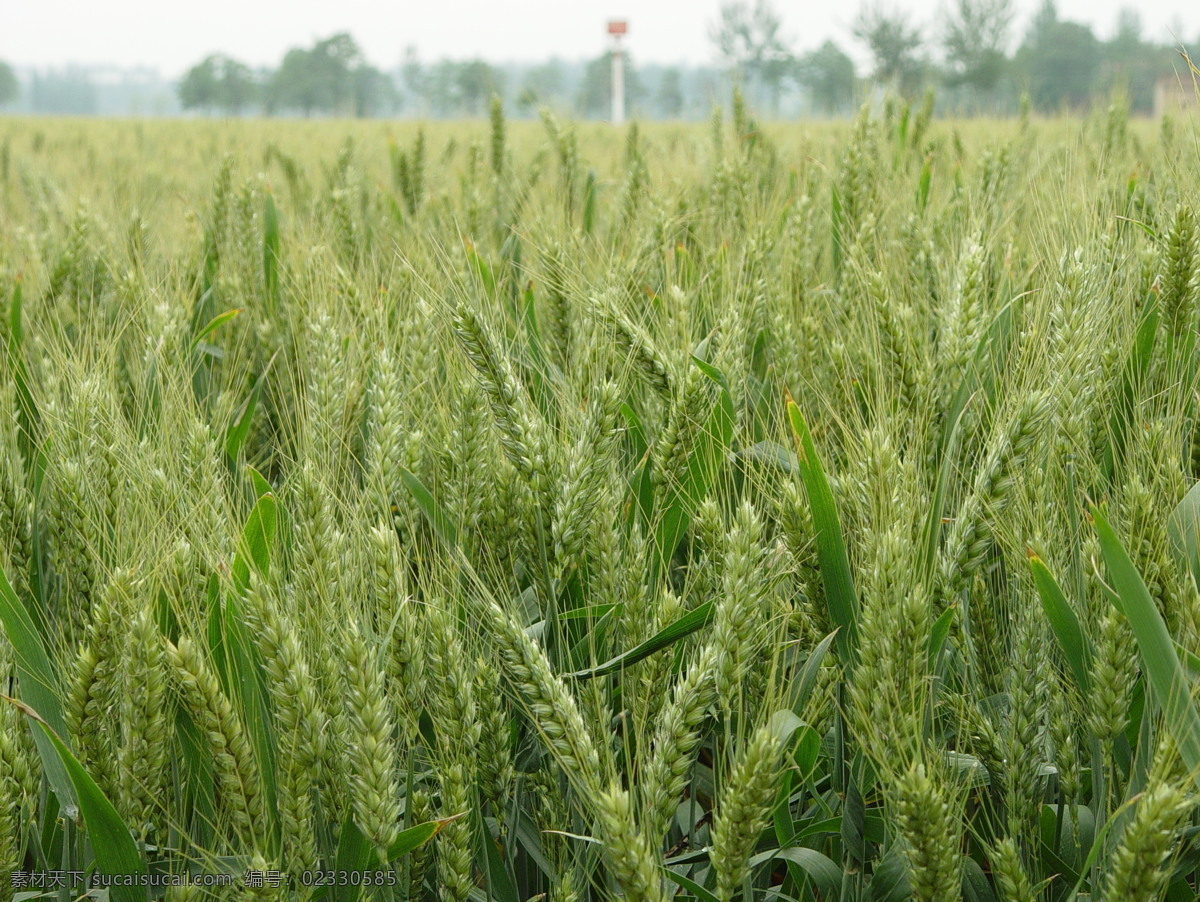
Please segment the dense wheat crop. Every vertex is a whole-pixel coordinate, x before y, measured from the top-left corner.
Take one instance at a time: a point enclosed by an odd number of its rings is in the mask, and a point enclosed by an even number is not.
[[[438,124],[0,121],[0,674],[0,897],[73,899],[108,882],[107,899],[774,900],[892,902],[1194,899],[1199,863],[1200,718],[1191,696],[1200,658],[1200,403],[1196,123],[1129,123],[1119,106],[1076,122],[931,122],[928,107],[889,102],[845,125],[758,127],[740,104],[707,127],[606,128],[557,121]]]

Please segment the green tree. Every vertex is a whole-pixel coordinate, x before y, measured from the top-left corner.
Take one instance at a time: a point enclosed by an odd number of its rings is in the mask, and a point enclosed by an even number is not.
[[[410,45],[405,48],[400,72],[404,87],[407,105],[409,109],[418,110],[425,108],[428,103],[427,88],[427,76],[425,68],[421,61],[416,46]]]
[[[824,113],[831,114],[847,109],[853,103],[855,83],[855,67],[852,59],[831,40],[826,40],[820,47],[802,56],[798,62],[798,79],[808,89],[813,104]]]
[[[354,114],[358,117],[363,117],[390,113],[395,111],[400,101],[400,93],[392,78],[378,69],[364,64],[354,71]]]
[[[259,99],[260,87],[251,69],[243,63],[222,55],[211,55],[188,71],[177,88],[181,104],[186,109],[220,110],[230,114],[240,113]]]
[[[1014,12],[1012,0],[957,0],[944,13],[942,42],[946,55],[950,83],[967,86],[974,91],[977,97],[991,101],[1007,66],[1007,49]]]
[[[668,119],[678,118],[682,113],[684,105],[684,97],[682,75],[678,68],[670,67],[662,71],[655,98],[655,103],[659,115]]]
[[[95,115],[100,107],[96,87],[86,71],[72,66],[61,70],[55,70],[33,75],[30,86],[30,100],[32,109],[36,112],[69,115]]]
[[[766,0],[757,0],[753,6],[743,0],[723,4],[720,8],[717,21],[710,25],[709,36],[719,55],[737,82],[764,90],[773,113],[777,112],[779,101],[786,78],[794,70],[794,57],[782,34],[782,19],[776,9]]]
[[[12,69],[7,63],[0,61],[0,107],[17,100],[20,93],[20,87],[15,74]]]
[[[907,95],[914,92],[919,83],[923,67],[917,51],[924,45],[921,30],[912,24],[907,14],[900,10],[887,8],[876,3],[870,3],[861,7],[851,32],[866,45],[874,61],[874,77],[884,85]]]
[[[492,96],[503,92],[503,75],[484,60],[476,59],[459,64],[457,76],[458,94],[463,110],[470,115],[477,116],[483,114]]]
[[[1045,0],[1035,18],[1015,61],[1018,75],[1026,84],[1031,100],[1039,110],[1055,111],[1065,107],[1076,109],[1086,106],[1097,90],[1101,59],[1101,45],[1089,27],[1083,24],[1059,20],[1054,0]]]
[[[553,103],[561,99],[561,88],[563,81],[563,66],[557,59],[552,59],[547,62],[529,69],[523,77],[517,99],[517,108],[525,114],[532,114],[541,106]]]
[[[605,53],[588,62],[583,74],[578,93],[577,104],[579,111],[585,117],[608,117],[611,113],[612,86],[611,82],[612,62],[610,53]],[[644,96],[644,88],[627,52],[625,58],[624,81],[627,106],[631,108]]]
[[[219,106],[229,113],[239,113],[257,102],[260,96],[260,86],[251,69],[243,63],[229,58],[222,58],[222,66],[220,74]]]
[[[352,110],[355,97],[355,84],[357,72],[364,64],[361,50],[350,34],[342,32],[317,42],[311,52],[311,63],[318,88],[321,108],[329,112],[347,113]]]
[[[185,110],[196,109],[214,109],[217,103],[218,81],[216,66],[217,56],[209,56],[200,63],[192,67],[186,72],[177,89],[178,95],[182,106]]]
[[[1132,111],[1142,113],[1153,112],[1155,85],[1159,77],[1172,75],[1178,57],[1171,48],[1145,40],[1140,14],[1130,6],[1119,10],[1116,28],[1112,38],[1103,45],[1102,88],[1107,92],[1120,91],[1126,93]]]
[[[268,108],[297,110],[307,115],[317,112],[333,114],[362,116],[393,109],[397,100],[396,88],[390,78],[367,64],[358,45],[348,33],[339,33],[318,41],[310,49],[294,48],[288,52],[271,80],[267,93]]]
[[[437,115],[454,115],[461,111],[459,75],[459,63],[449,60],[441,60],[428,69],[424,79],[426,100],[432,112]]]
[[[321,108],[322,96],[311,51],[299,48],[293,48],[287,52],[271,80],[268,90],[268,109],[274,111],[282,109],[295,110],[309,116]]]

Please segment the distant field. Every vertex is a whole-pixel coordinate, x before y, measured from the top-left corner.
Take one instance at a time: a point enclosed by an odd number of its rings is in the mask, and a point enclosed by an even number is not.
[[[707,125],[611,126],[560,121],[439,123],[0,120],[0,683],[0,794],[0,901],[28,897],[53,870],[123,876],[109,900],[144,900],[151,875],[189,884],[149,889],[150,899],[776,900],[900,902],[1194,899],[1197,888],[1200,721],[1192,684],[1200,670],[1200,258],[1195,121],[1130,121],[1117,109],[1082,120],[944,121],[891,101],[850,123],[757,123],[741,107]]]

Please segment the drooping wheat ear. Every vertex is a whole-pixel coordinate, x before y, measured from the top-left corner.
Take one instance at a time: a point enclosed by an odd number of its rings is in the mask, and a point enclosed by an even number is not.
[[[1041,897],[1035,892],[1016,845],[1012,839],[1006,837],[995,845],[991,860],[992,868],[1003,902],[1036,902]]]
[[[566,461],[566,469],[555,505],[551,531],[556,560],[565,568],[580,558],[606,473],[617,433],[617,409],[620,402],[617,386],[611,382],[604,382],[596,388],[583,423],[580,435]]]
[[[716,898],[722,902],[731,902],[750,871],[749,862],[760,835],[769,821],[782,750],[782,745],[775,730],[768,725],[758,729],[735,764],[727,782],[722,788],[713,824],[710,860],[716,875]]]
[[[667,896],[663,886],[654,846],[645,834],[636,825],[629,795],[624,789],[612,783],[596,797],[599,832],[610,868],[625,897],[633,902],[666,902]]]
[[[530,435],[532,420],[524,392],[507,359],[501,355],[490,332],[476,313],[464,303],[456,308],[453,323],[454,331],[476,371],[478,380],[488,400],[503,450],[516,469],[533,485],[539,481],[540,448],[536,447],[538,437]]]
[[[962,591],[978,571],[991,540],[991,528],[1011,500],[1014,481],[1035,443],[1048,408],[1046,396],[1041,393],[1031,393],[1024,399],[1003,428],[992,436],[982,468],[978,472],[970,493],[964,501],[947,537],[942,572],[944,598],[952,599]]]
[[[382,664],[359,631],[352,626],[347,635],[344,674],[347,723],[351,731],[347,744],[350,773],[349,781],[350,799],[355,821],[384,859],[399,830],[400,808],[394,728]]]
[[[215,776],[223,807],[240,839],[249,849],[262,850],[267,833],[260,772],[238,714],[224,693],[204,657],[191,639],[185,635],[180,637],[178,644],[165,640],[167,656],[183,703],[199,729],[212,757]]]
[[[922,762],[914,762],[893,786],[894,810],[900,835],[907,844],[910,883],[914,899],[918,902],[958,902],[962,892],[960,838],[961,828],[960,813],[952,807],[947,783],[930,778]]]
[[[1113,855],[1104,895],[1105,902],[1151,902],[1159,898],[1166,885],[1169,873],[1165,866],[1178,838],[1183,819],[1194,807],[1194,801],[1189,799],[1177,788],[1168,784],[1158,784],[1150,788],[1140,797],[1133,818],[1126,826],[1119,845]]]
[[[487,604],[486,613],[505,664],[508,676],[530,708],[531,720],[542,736],[543,741],[560,768],[590,797],[595,797],[604,785],[599,749],[581,713],[574,697],[562,679],[555,674],[544,652],[516,621],[513,617],[492,601]]]
[[[123,811],[127,820],[143,837],[154,827],[164,797],[166,770],[172,734],[167,705],[168,672],[160,635],[149,609],[143,608],[135,617],[130,627],[127,658],[123,663],[120,705],[124,740],[119,757],[119,785]]]
[[[324,746],[325,712],[317,695],[317,689],[296,630],[285,619],[267,588],[253,578],[244,599],[246,620],[265,668],[276,728],[276,753],[278,812],[282,845],[282,861],[290,874],[317,867],[316,839],[312,816],[313,769],[322,756]]]
[[[611,329],[619,350],[641,376],[665,400],[674,396],[676,377],[674,370],[644,328],[631,320],[619,309],[615,292],[610,292],[593,301],[595,313],[601,323]]]

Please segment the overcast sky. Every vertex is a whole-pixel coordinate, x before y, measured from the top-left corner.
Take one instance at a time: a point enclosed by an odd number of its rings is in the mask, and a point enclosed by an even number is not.
[[[0,0],[0,58],[18,66],[107,63],[155,68],[173,78],[211,52],[223,52],[256,66],[275,65],[288,47],[304,45],[338,31],[350,31],[374,65],[390,68],[401,61],[406,46],[415,45],[422,60],[482,56],[492,61],[591,58],[605,49],[605,21],[611,17],[629,17],[628,48],[635,62],[710,62],[714,59],[707,27],[716,16],[721,0],[523,0],[517,4],[487,0],[391,0]],[[1168,41],[1174,29],[1182,39],[1195,39],[1200,31],[1200,3],[1160,0],[1059,0],[1060,17],[1089,23],[1102,38],[1111,33],[1122,5],[1133,5],[1141,13],[1147,36]],[[775,0],[794,46],[803,51],[830,37],[850,49],[849,27],[860,1]],[[898,0],[919,20],[931,21],[947,0]],[[1015,32],[1019,36],[1040,0],[1015,0],[1019,11]]]

